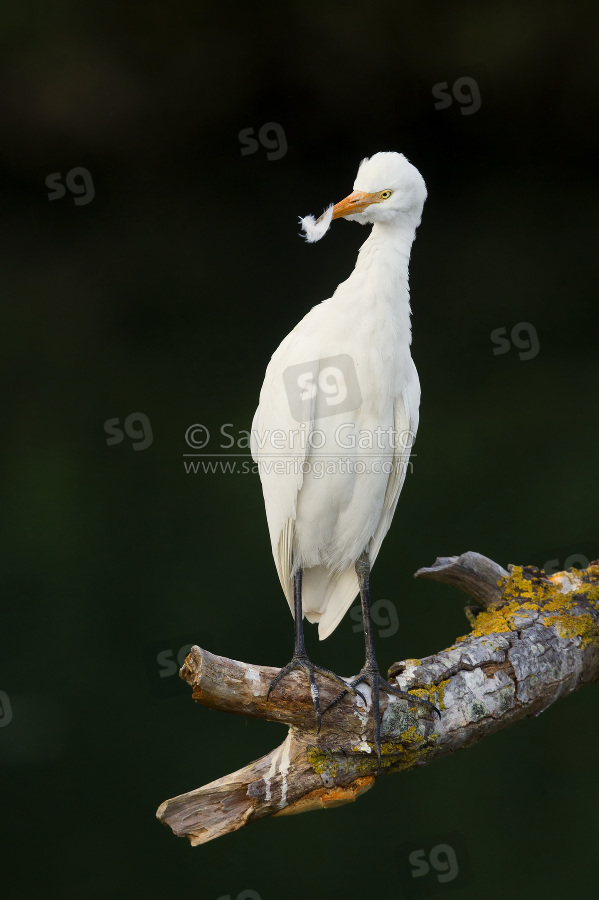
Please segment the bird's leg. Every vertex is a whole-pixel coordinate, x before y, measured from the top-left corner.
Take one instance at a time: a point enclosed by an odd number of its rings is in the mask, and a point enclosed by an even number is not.
[[[411,704],[420,703],[440,716],[439,710],[433,704],[428,701],[403,691],[387,682],[380,674],[375,654],[370,605],[370,564],[368,550],[364,550],[355,565],[360,591],[365,641],[365,662],[360,674],[350,682],[350,687],[355,689],[361,682],[370,685],[376,733],[376,748],[379,766],[381,762],[381,744],[380,729],[381,721],[379,703],[379,689],[410,701]],[[343,691],[325,708],[324,713],[339,702],[348,691]]]
[[[304,642],[302,598],[302,570],[300,569],[294,574],[294,628],[295,634],[294,651],[292,659],[275,677],[270,684],[267,696],[267,701],[271,692],[281,680],[293,671],[299,669],[305,671],[309,680],[312,700],[317,716],[319,733],[322,722],[318,689],[314,677],[315,673],[334,682],[343,688],[343,694],[349,692],[355,695],[361,693],[330,670],[314,665],[308,657]]]

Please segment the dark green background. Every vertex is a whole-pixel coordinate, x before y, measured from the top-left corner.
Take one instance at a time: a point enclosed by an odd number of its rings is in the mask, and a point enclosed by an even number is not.
[[[159,802],[233,771],[282,742],[285,729],[197,707],[186,689],[158,697],[146,669],[148,655],[195,639],[230,657],[279,666],[291,655],[292,621],[275,575],[258,476],[184,474],[185,430],[192,423],[249,430],[268,357],[295,323],[349,274],[366,229],[337,222],[323,241],[310,247],[299,238],[297,219],[349,194],[361,158],[380,150],[401,150],[422,171],[430,191],[412,257],[413,353],[423,385],[416,461],[373,575],[373,597],[393,600],[401,621],[397,635],[377,641],[381,665],[438,651],[467,631],[463,597],[448,587],[412,582],[412,572],[440,556],[476,549],[505,565],[599,553],[596,513],[597,401],[598,90],[597,33],[592,3],[368,3],[171,3],[11,3],[0,13],[3,439],[1,690],[10,696],[14,720],[0,731],[3,897],[185,897],[213,900],[253,889],[262,899],[404,897],[398,881],[405,846],[425,847],[438,835],[460,834],[470,866],[469,882],[451,895],[457,898],[588,896],[597,884],[597,686],[561,701],[540,716],[421,770],[384,781],[354,805],[325,813],[266,820],[195,850],[155,822]],[[316,661],[349,675],[362,665],[362,639],[349,615],[322,646],[309,628],[308,645]],[[97,194],[91,203],[76,207],[71,194],[50,203],[45,178],[78,166],[90,170]],[[107,447],[104,421],[141,411],[150,418],[155,441],[138,453],[129,439]],[[463,116],[460,103],[436,111],[432,86],[465,76],[476,79],[483,104],[477,113]],[[491,331],[521,322],[533,324],[541,346],[536,358],[522,362],[516,349],[494,356]],[[284,158],[268,161],[264,148],[243,157],[238,132],[279,122],[289,145]]]

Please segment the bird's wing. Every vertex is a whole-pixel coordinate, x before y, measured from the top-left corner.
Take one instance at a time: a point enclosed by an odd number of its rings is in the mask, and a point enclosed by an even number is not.
[[[302,465],[309,455],[308,439],[314,427],[314,398],[308,396],[300,401],[299,421],[292,416],[283,373],[291,366],[303,364],[312,360],[318,355],[315,351],[314,333],[301,333],[298,325],[283,341],[273,355],[267,368],[258,406],[253,420],[250,446],[253,459],[259,466],[273,556],[282,587],[293,614],[292,567],[292,554],[298,494],[303,484]]]
[[[372,566],[377,556],[384,538],[390,526],[409,465],[411,446],[416,435],[419,421],[420,386],[416,368],[410,357],[410,375],[403,390],[394,403],[394,426],[396,435],[410,435],[409,446],[405,447],[400,445],[394,454],[392,471],[389,477],[380,520],[370,545],[370,560]]]
[[[328,591],[328,600],[325,611],[319,621],[319,637],[322,641],[333,632],[347,611],[358,591],[358,584],[354,566],[351,565],[331,580],[319,587]],[[400,447],[393,455],[393,463],[384,496],[380,519],[370,543],[369,551],[370,563],[373,565],[391,523],[408,467],[411,447]],[[407,379],[403,389],[396,399],[393,406],[394,422],[393,426],[396,435],[410,435],[412,442],[417,430],[419,418],[420,384],[415,366],[410,357],[407,369]],[[320,570],[314,573],[324,581],[327,573]]]

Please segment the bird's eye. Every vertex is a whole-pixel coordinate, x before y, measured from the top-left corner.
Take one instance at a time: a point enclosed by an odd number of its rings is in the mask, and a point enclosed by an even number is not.
[[[387,199],[392,195],[393,191],[389,189],[386,189],[380,192],[380,198],[383,200]]]

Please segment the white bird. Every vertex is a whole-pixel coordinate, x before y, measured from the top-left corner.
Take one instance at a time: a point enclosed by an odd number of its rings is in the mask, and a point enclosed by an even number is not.
[[[361,162],[352,194],[325,212],[315,224],[311,216],[301,220],[309,241],[321,238],[332,220],[341,217],[374,227],[360,250],[354,271],[327,300],[312,308],[277,348],[267,368],[251,432],[252,457],[259,465],[273,554],[281,584],[295,620],[294,658],[274,678],[268,694],[289,672],[300,668],[307,673],[320,730],[321,712],[314,672],[336,682],[344,689],[328,708],[363,683],[370,685],[376,726],[376,749],[380,763],[379,689],[435,707],[392,686],[380,676],[372,639],[369,590],[369,573],[389,529],[406,473],[411,445],[418,426],[420,391],[418,375],[410,353],[411,336],[408,270],[410,252],[427,193],[423,177],[404,155],[394,152],[381,152]],[[321,641],[334,631],[359,591],[361,596],[366,648],[366,661],[359,675],[348,684],[331,671],[312,664],[305,651],[302,617],[318,624]]]

